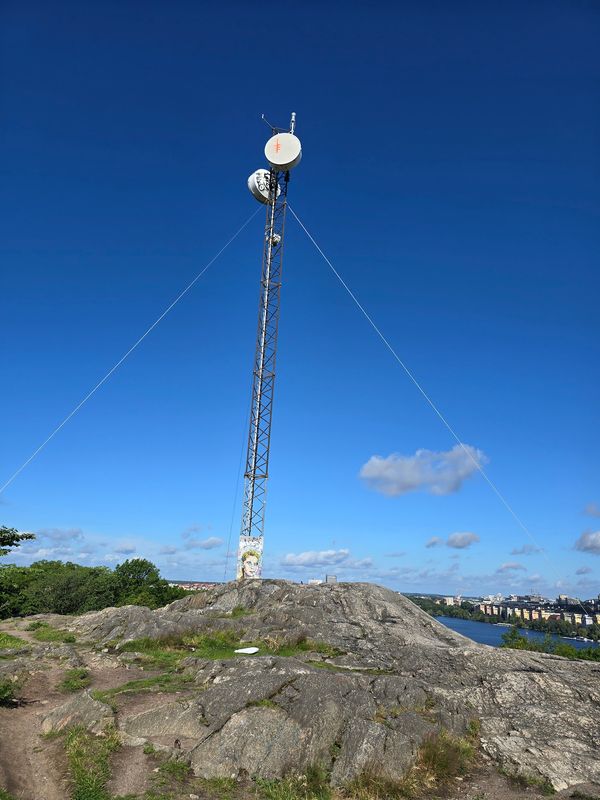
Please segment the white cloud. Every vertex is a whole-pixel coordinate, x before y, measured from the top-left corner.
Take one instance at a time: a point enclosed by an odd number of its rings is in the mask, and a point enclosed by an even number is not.
[[[582,566],[576,570],[576,575],[582,575],[589,574],[593,572],[592,568],[588,566]]]
[[[136,552],[136,546],[132,542],[124,541],[114,547],[114,553],[119,554],[125,555],[129,555]]]
[[[40,529],[35,533],[39,537],[46,538],[56,542],[61,542],[79,540],[83,539],[83,531],[78,528],[67,529],[57,528],[46,528],[44,529]]]
[[[66,547],[41,547],[34,550],[28,550],[25,554],[29,557],[36,559],[47,559],[51,558],[55,559],[60,556],[69,556],[74,555],[74,551],[70,548]]]
[[[472,532],[455,532],[448,536],[447,541],[438,536],[433,536],[426,542],[425,547],[430,548],[446,545],[449,547],[456,549],[464,549],[468,547],[472,544],[480,541],[480,537],[476,534]]]
[[[520,570],[526,571],[526,567],[518,562],[504,562],[496,571],[497,573],[501,573],[513,571]]]
[[[595,532],[584,532],[577,540],[574,546],[576,550],[593,553],[600,556],[600,530]]]
[[[583,512],[589,516],[600,517],[600,507],[596,502],[592,502],[587,504]]]
[[[393,558],[402,557],[406,555],[406,551],[395,551],[397,552],[393,552],[385,553],[384,556],[389,558]]]
[[[426,543],[425,546],[427,548],[431,548],[443,545],[445,541],[441,538],[436,536],[432,536]]]
[[[282,566],[301,567],[318,567],[338,565],[344,563],[349,559],[350,553],[349,549],[342,549],[338,550],[306,551],[297,554],[291,553],[286,554],[281,560]]]
[[[385,457],[374,455],[362,467],[359,474],[369,487],[388,496],[398,496],[414,491],[422,490],[437,495],[444,495],[459,491],[463,482],[489,460],[483,452],[469,445],[457,445],[448,451],[436,452],[424,449],[417,450],[413,456],[405,456],[395,453]]]
[[[472,544],[480,541],[480,537],[476,534],[471,532],[457,532],[450,535],[446,543],[448,547],[459,549],[463,549],[468,547]]]
[[[214,549],[221,546],[223,543],[223,539],[216,537],[210,537],[204,540],[188,539],[184,545],[186,549],[193,549],[198,548],[207,550]]]
[[[159,549],[159,554],[164,555],[173,555],[178,552],[176,547],[166,546],[164,546]]]
[[[522,547],[518,548],[512,548],[510,555],[529,555],[537,553],[542,552],[542,548],[536,546],[532,544],[526,543]]]
[[[207,525],[195,523],[188,527],[182,532],[181,536],[185,539],[189,538],[195,534],[200,533],[204,531],[209,531],[212,529],[212,525]]]

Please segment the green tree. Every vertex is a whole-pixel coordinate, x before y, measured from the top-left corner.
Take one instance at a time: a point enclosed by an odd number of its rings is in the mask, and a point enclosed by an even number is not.
[[[528,646],[529,644],[526,638],[519,633],[517,627],[513,626],[506,632],[502,635],[502,647],[514,649],[530,649]]]
[[[19,546],[22,541],[27,540],[35,539],[35,535],[32,533],[20,533],[14,528],[9,528],[3,525],[0,528],[0,556],[3,556],[9,553],[12,548]]]
[[[127,560],[115,568],[113,575],[115,582],[118,606],[131,604],[144,605],[155,608],[179,598],[185,596],[186,592],[176,587],[170,587],[167,581],[161,578],[158,568],[149,560],[136,558]]]

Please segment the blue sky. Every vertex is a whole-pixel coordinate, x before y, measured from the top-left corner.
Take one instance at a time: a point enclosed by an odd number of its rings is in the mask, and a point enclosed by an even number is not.
[[[569,591],[584,597],[600,593],[599,243],[600,11],[590,2],[304,4],[149,2],[4,2],[0,30],[2,132],[1,257],[3,368],[0,483],[4,483],[256,209],[245,185],[249,172],[264,165],[263,146],[269,134],[260,114],[284,126],[295,110],[304,153],[288,194],[295,211],[532,534],[529,539],[465,456],[351,302],[296,222],[288,217],[265,549],[265,575],[305,580],[332,572],[343,578],[381,582],[407,592]],[[2,523],[40,534],[10,560],[21,564],[42,557],[111,564],[132,556],[150,557],[171,578],[223,579],[227,538],[235,549],[242,512],[237,470],[245,444],[261,253],[262,211],[125,363],[0,496]]]

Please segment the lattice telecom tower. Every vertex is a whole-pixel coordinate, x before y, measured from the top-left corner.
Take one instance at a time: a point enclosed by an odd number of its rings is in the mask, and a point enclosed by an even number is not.
[[[295,135],[295,113],[292,113],[289,132],[272,127],[272,135],[265,147],[265,154],[271,169],[259,169],[248,178],[248,187],[255,198],[267,206],[260,290],[257,339],[254,363],[249,432],[246,463],[242,522],[237,561],[237,578],[257,578],[261,576],[266,497],[275,373],[281,282],[285,215],[290,170],[301,161],[301,143]]]

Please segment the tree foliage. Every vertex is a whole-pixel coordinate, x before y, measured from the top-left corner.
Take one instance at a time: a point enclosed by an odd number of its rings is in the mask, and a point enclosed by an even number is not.
[[[600,647],[583,648],[579,649],[570,644],[558,642],[548,634],[543,641],[536,641],[530,640],[520,634],[516,627],[511,627],[510,630],[502,635],[503,642],[501,646],[506,648],[548,653],[564,657],[573,660],[583,660],[600,661]]]
[[[9,553],[12,548],[19,546],[22,541],[27,540],[35,539],[35,535],[32,533],[20,533],[14,528],[9,528],[3,525],[0,528],[0,556],[4,556]]]
[[[88,567],[69,562],[41,560],[26,567],[12,565],[0,566],[0,619],[42,613],[78,614],[111,606],[134,604],[156,608],[186,595],[185,591],[177,587],[170,587],[167,581],[161,578],[157,566],[144,559],[130,559],[119,565],[113,570],[107,567]]]

